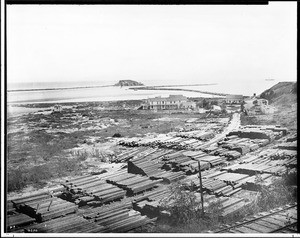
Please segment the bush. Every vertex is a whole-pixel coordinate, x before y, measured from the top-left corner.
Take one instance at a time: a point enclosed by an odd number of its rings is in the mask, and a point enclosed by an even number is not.
[[[276,207],[282,206],[292,202],[296,202],[296,198],[293,190],[288,186],[287,187],[286,180],[284,179],[280,179],[275,181],[269,186],[266,186],[262,184],[258,198],[257,202],[257,206],[259,207],[261,211],[266,211],[272,209]]]
[[[212,202],[206,207],[204,209],[204,213],[202,213],[201,205],[201,201],[199,194],[187,189],[187,187],[180,183],[177,183],[170,187],[171,192],[169,197],[165,198],[161,203],[162,209],[166,211],[170,214],[169,219],[168,219],[161,224],[159,224],[153,232],[159,231],[160,232],[164,231],[167,232],[201,232],[209,230],[219,225],[222,210],[222,206],[220,201]],[[165,222],[167,224],[162,224]]]
[[[8,192],[17,191],[21,190],[22,189],[26,186],[32,184],[30,185],[39,186],[44,185],[46,180],[48,180],[53,177],[53,175],[50,168],[46,164],[44,165],[35,166],[31,168],[21,169],[11,170],[8,174]]]
[[[122,137],[120,133],[116,133],[112,136],[115,137],[119,137],[117,138]]]
[[[7,179],[8,192],[17,191],[23,188],[26,184],[25,180],[24,179],[23,173],[19,168],[8,173],[8,181]]]

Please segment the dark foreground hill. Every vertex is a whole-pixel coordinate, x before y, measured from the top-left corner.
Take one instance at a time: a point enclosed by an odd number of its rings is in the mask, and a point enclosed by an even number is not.
[[[293,104],[297,102],[297,82],[280,82],[275,85],[261,94],[260,97],[269,100],[269,103],[274,105],[275,106],[284,106]]]

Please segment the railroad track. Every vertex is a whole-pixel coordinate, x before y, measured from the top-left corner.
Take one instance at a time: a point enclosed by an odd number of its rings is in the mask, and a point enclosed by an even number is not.
[[[287,205],[287,206],[274,209],[268,212],[263,212],[251,217],[247,218],[241,222],[237,222],[232,225],[225,227],[221,228],[220,230],[216,231],[216,233],[297,233],[297,204],[292,205]]]

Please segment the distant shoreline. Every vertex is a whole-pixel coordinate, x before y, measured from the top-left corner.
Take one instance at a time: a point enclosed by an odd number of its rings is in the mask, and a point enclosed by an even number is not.
[[[158,90],[175,91],[180,91],[191,92],[195,92],[205,94],[221,96],[226,96],[231,94],[222,93],[218,93],[205,91],[198,90],[186,89],[166,88],[162,88],[160,85],[159,87],[155,86],[142,86],[144,87],[129,88],[129,89],[137,91],[140,90]]]
[[[102,85],[86,86],[68,87],[50,88],[46,88],[28,89],[15,89],[7,90],[7,92],[18,92],[43,91],[63,90],[74,89],[79,89],[94,88],[113,87],[171,87],[190,86],[206,86],[217,85],[216,83],[212,83],[210,84],[195,84],[177,85],[168,85],[150,86],[143,86],[139,85],[135,86],[128,86],[110,85]]]
[[[94,88],[109,87],[113,87],[111,86],[117,87],[114,85],[102,85],[100,86],[85,86],[71,87],[55,88],[46,88],[30,89],[17,89],[7,90],[7,92],[16,92],[33,91],[44,91],[59,90],[76,89],[90,88]]]

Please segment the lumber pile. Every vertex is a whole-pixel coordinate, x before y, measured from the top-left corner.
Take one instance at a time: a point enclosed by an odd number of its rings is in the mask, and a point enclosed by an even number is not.
[[[88,204],[94,201],[97,201],[99,205],[104,203],[109,202],[120,199],[124,197],[126,193],[126,191],[106,182],[105,180],[101,179],[98,176],[89,175],[83,176],[67,180],[63,185],[66,187],[67,191],[65,194],[66,199],[73,201],[81,206]]]
[[[144,148],[129,148],[127,149],[121,153],[117,155],[113,161],[114,162],[126,162],[130,159],[134,157],[136,155],[140,153],[143,149]]]
[[[41,223],[32,225],[25,228],[25,232],[30,233],[101,233],[108,232],[108,229],[105,227],[97,224],[93,222],[91,222],[76,214],[71,214],[73,215],[69,215],[59,218],[55,219]]]
[[[197,130],[192,130],[194,131],[184,132],[180,132],[176,134],[176,136],[184,138],[193,138],[199,140],[206,141],[214,137],[215,133],[213,131]]]
[[[153,222],[154,220],[140,214],[140,212],[136,211],[131,208],[132,206],[131,202],[126,202],[118,203],[100,207],[96,209],[91,209],[87,210],[83,213],[83,217],[96,224],[102,226],[106,228],[106,232],[115,232],[113,233],[122,232],[127,232],[136,229],[145,225]]]
[[[166,135],[160,134],[160,135],[154,138],[125,138],[119,141],[119,145],[130,146],[130,147],[145,146],[156,147],[163,148],[180,150],[185,149],[197,149],[204,143],[199,140],[198,140],[191,138],[182,138],[182,137]]]
[[[128,194],[131,195],[139,193],[146,190],[152,189],[157,186],[161,181],[162,183],[162,179],[154,180],[148,179],[150,178],[146,176],[142,176],[134,174],[129,174],[122,176],[118,176],[112,177],[107,180],[110,183],[115,184],[115,185],[128,191]]]
[[[297,133],[293,133],[289,135],[286,137],[286,142],[290,142],[297,141]]]
[[[201,151],[176,151],[178,152],[169,153],[168,155],[164,156],[163,160],[164,164],[162,168],[166,170],[170,170],[172,169],[176,171],[184,171],[188,176],[188,174],[192,174],[198,172],[199,168],[198,167],[198,161],[200,161],[200,166],[201,170],[205,170],[210,168],[221,164],[225,162],[226,160],[225,158],[217,156],[212,156],[205,153]]]
[[[293,142],[288,142],[279,144],[277,148],[287,150],[297,150],[297,141],[291,141]]]
[[[156,179],[162,179],[163,182],[169,184],[180,180],[186,177],[185,173],[181,171],[175,172],[176,171],[171,171],[159,170],[154,174],[149,177],[152,179],[158,180]]]
[[[262,130],[258,128],[248,128],[246,129],[241,129],[233,131],[228,134],[228,136],[235,135],[236,135],[241,138],[258,139],[266,139],[270,141],[268,142],[271,142],[275,140],[275,135],[273,131],[269,130]]]
[[[21,198],[12,200],[13,203],[16,208],[21,212],[29,216],[33,217],[38,221],[45,221],[54,218],[72,213],[75,213],[77,210],[77,205],[59,198],[48,195],[49,196],[37,198],[37,196]]]
[[[131,173],[140,174],[148,176],[151,176],[157,172],[163,165],[161,158],[171,152],[170,151],[170,150],[157,149],[151,153],[144,155],[140,156],[136,156],[128,161],[128,172]]]
[[[228,171],[230,172],[241,173],[250,175],[254,175],[258,173],[267,173],[277,175],[281,175],[287,171],[286,167],[282,165],[270,164],[269,164],[264,161],[261,162],[263,163],[253,163],[241,164],[237,164],[225,167],[223,169]]]
[[[7,231],[10,232],[14,232],[14,231],[23,227],[30,224],[34,223],[36,220],[36,219],[24,214],[16,212],[13,213],[15,214],[8,214],[6,218],[7,218]]]

